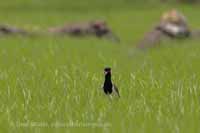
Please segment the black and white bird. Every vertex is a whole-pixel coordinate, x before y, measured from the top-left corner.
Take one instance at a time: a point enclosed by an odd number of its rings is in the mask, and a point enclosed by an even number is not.
[[[104,69],[105,79],[103,87],[104,92],[107,96],[108,95],[114,94],[117,95],[119,98],[120,96],[118,89],[115,84],[112,83],[111,76],[111,68],[107,67]]]

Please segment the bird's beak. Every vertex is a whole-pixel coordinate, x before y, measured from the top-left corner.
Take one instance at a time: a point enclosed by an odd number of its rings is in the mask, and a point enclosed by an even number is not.
[[[110,72],[108,72],[104,71],[104,74],[107,75],[108,73],[112,73]]]

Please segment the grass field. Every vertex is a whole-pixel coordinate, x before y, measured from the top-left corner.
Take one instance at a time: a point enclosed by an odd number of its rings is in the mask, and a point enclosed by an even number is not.
[[[101,19],[105,19],[115,32],[120,36],[122,40],[120,44],[115,44],[106,40],[101,40],[93,38],[75,38],[46,36],[32,37],[10,36],[0,36],[0,132],[65,132],[106,132],[142,133],[146,132],[151,133],[161,132],[168,133],[195,133],[200,132],[200,65],[200,49],[199,40],[182,40],[166,41],[162,42],[160,46],[144,51],[136,49],[135,46],[144,33],[150,29],[156,22],[163,11],[173,8],[172,5],[158,5],[152,4],[140,6],[128,0],[125,4],[120,0],[113,5],[114,0],[108,2],[108,5],[98,7],[98,1],[93,1],[91,5],[86,4],[82,7],[80,2],[76,8],[76,2],[66,2],[59,0],[54,8],[55,2],[49,1],[51,6],[42,1],[41,6],[37,6],[40,2],[15,0],[15,2],[10,1],[6,1],[2,3],[0,11],[0,22],[22,27],[32,30],[44,30],[50,26],[60,25],[68,21],[72,22],[82,20]],[[113,80],[119,88],[121,95],[120,99],[110,99],[103,94],[101,87],[104,79],[103,70],[105,66],[110,66],[113,70]],[[183,12],[188,18],[192,28],[200,26],[199,10],[198,6],[188,5],[177,5],[177,8]],[[69,3],[74,6],[67,5]],[[44,9],[42,7],[46,5]]]

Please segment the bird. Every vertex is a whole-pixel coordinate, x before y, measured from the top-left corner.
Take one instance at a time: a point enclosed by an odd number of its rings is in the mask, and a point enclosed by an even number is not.
[[[110,67],[106,67],[105,69],[104,67],[105,80],[103,86],[103,90],[106,95],[109,95],[114,94],[118,96],[119,98],[120,96],[119,91],[116,85],[112,83],[111,74],[111,68]]]

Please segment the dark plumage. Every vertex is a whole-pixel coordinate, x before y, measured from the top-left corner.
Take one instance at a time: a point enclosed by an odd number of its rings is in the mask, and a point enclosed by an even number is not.
[[[104,86],[103,84],[103,89],[105,94],[108,95],[115,93],[119,96],[117,97],[120,97],[118,89],[112,82],[111,77],[111,68],[108,68],[108,67],[104,69],[105,77]]]

